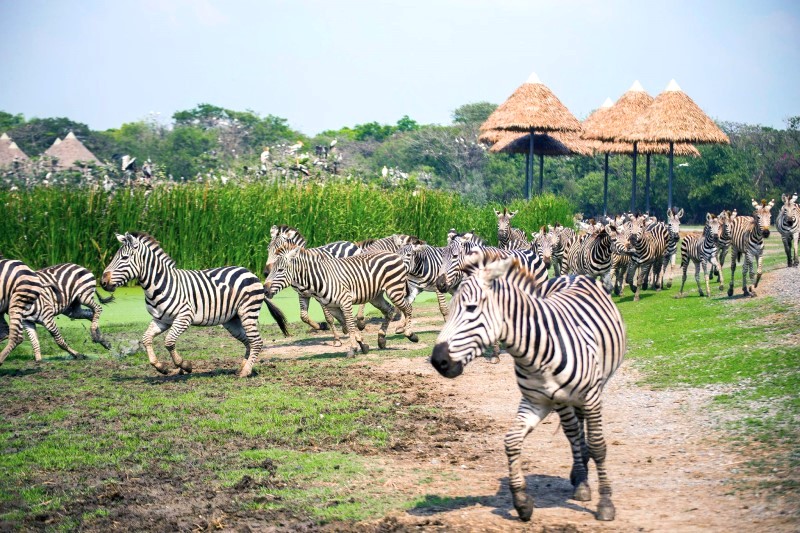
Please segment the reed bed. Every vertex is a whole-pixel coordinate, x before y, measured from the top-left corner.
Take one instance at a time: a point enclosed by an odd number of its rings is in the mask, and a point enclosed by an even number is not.
[[[456,194],[439,190],[384,189],[359,182],[342,181],[333,183],[279,184],[270,183],[226,184],[188,184],[157,187],[148,194],[142,189],[120,189],[110,194],[98,189],[78,188],[36,188],[25,191],[0,191],[0,202],[4,209],[4,231],[0,235],[0,251],[5,257],[19,259],[36,268],[63,262],[79,263],[99,274],[118,248],[114,234],[129,231],[145,231],[157,238],[181,268],[202,268],[235,264],[260,272],[265,260],[270,227],[275,224],[287,224],[297,227],[314,246],[337,240],[360,240],[398,233],[414,234],[434,245],[444,245],[448,228],[454,227],[461,231],[474,230],[492,242],[496,242],[496,218],[492,208],[503,208],[498,205],[479,206],[466,201]],[[549,223],[571,224],[574,209],[567,201],[545,194],[528,202],[518,201],[507,207],[519,211],[512,224],[529,232]]]

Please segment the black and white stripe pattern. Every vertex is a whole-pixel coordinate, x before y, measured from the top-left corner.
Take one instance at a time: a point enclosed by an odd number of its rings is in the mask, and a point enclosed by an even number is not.
[[[552,257],[554,272],[554,276],[560,276],[562,271],[566,271],[566,257],[571,247],[577,240],[577,234],[574,229],[562,226],[558,223],[549,230],[557,236],[557,242],[553,245]]]
[[[609,232],[604,226],[599,229],[593,229],[591,233],[581,236],[575,244],[571,246],[567,259],[566,273],[573,275],[584,275],[596,278],[601,278],[604,286],[609,294],[612,290],[611,279],[612,255],[612,241]]]
[[[780,234],[786,254],[788,267],[797,267],[799,262],[798,259],[798,242],[800,239],[800,207],[797,203],[797,192],[792,196],[786,195],[782,195],[783,204],[776,218],[776,227]]]
[[[526,249],[530,247],[523,230],[516,228],[512,228],[510,224],[511,219],[516,215],[516,211],[510,211],[505,207],[502,212],[496,210],[494,211],[497,217],[498,231],[498,247],[505,250],[518,249]]]
[[[413,303],[417,295],[423,291],[435,292],[440,311],[445,319],[448,313],[448,305],[444,294],[436,288],[436,279],[440,271],[443,260],[443,253],[446,247],[432,247],[428,245],[406,245],[399,250],[398,254],[405,259],[408,270],[408,294],[407,299],[409,303]]]
[[[531,233],[532,239],[530,243],[530,248],[535,251],[537,255],[543,262],[548,270],[553,262],[553,250],[559,241],[558,237],[554,232],[550,231],[545,227],[542,227],[539,232]]]
[[[23,341],[23,315],[40,296],[42,288],[41,278],[31,269],[21,261],[9,259],[0,259],[0,342],[8,337],[8,343],[0,353],[0,366],[11,352]],[[5,314],[9,314],[9,324],[5,320]]]
[[[103,308],[94,299],[95,293],[102,304],[112,302],[113,297],[103,298],[96,291],[96,280],[92,272],[82,266],[70,263],[65,263],[41,269],[37,273],[41,279],[42,287],[39,298],[23,313],[25,330],[32,344],[35,360],[41,361],[41,349],[36,330],[36,323],[43,325],[52,336],[58,346],[69,353],[74,358],[83,358],[84,356],[69,346],[66,342],[56,324],[55,317],[61,313],[73,319],[91,320],[91,339],[108,350],[112,345],[102,337],[99,327],[99,318]],[[89,309],[81,306],[86,305]]]
[[[176,268],[174,261],[151,235],[140,233],[127,233],[116,237],[122,245],[103,273],[101,280],[103,288],[110,292],[136,278],[144,291],[146,308],[153,318],[142,339],[151,364],[162,374],[170,372],[166,365],[158,361],[152,346],[154,337],[168,330],[165,345],[179,373],[191,372],[192,366],[177,353],[175,345],[178,338],[190,325],[205,326],[223,325],[232,336],[244,344],[246,352],[239,371],[239,377],[250,376],[263,344],[258,327],[259,314],[265,299],[263,286],[257,276],[245,268],[233,266],[200,270],[184,270]],[[277,307],[267,300],[268,310],[286,335],[286,319]]]
[[[674,275],[674,271],[678,247],[680,240],[680,220],[684,214],[683,208],[679,212],[674,208],[667,210],[667,215],[666,226],[669,232],[669,238],[660,270],[660,277],[662,285],[666,284],[667,288],[671,288]],[[655,271],[653,281],[654,285],[658,280]],[[669,274],[667,277],[667,270],[669,267]]]
[[[768,203],[764,199],[760,204],[753,199],[752,204],[755,210],[752,217],[738,216],[732,220],[730,227],[731,237],[731,277],[728,292],[729,297],[733,297],[734,287],[734,278],[737,262],[744,255],[742,270],[742,287],[744,295],[755,296],[754,288],[758,286],[762,273],[763,250],[764,246],[763,239],[769,237],[771,220],[771,209],[774,204],[774,200]],[[754,263],[756,267],[754,286],[748,287],[748,274],[752,280],[754,274],[753,269]]]
[[[628,269],[627,280],[634,295],[634,302],[640,299],[639,289],[647,288],[648,280],[651,269],[658,269],[659,273],[663,262],[664,255],[670,239],[670,234],[665,224],[660,222],[644,229],[645,220],[643,215],[633,217],[631,223],[630,248],[632,252],[632,260]],[[656,290],[660,290],[660,280],[657,276],[655,283]],[[635,278],[638,270],[638,279]]]
[[[690,233],[684,236],[681,251],[681,257],[682,281],[680,291],[677,297],[683,297],[689,263],[693,262],[695,266],[695,277],[700,296],[710,296],[709,271],[709,266],[715,265],[719,268],[717,261],[717,247],[721,230],[721,221],[715,215],[708,213],[706,217],[706,222],[702,233]],[[704,293],[700,283],[700,270],[701,266],[703,270],[706,292]]]
[[[522,397],[515,421],[505,437],[505,448],[509,464],[509,479],[514,505],[521,519],[526,521],[531,518],[534,502],[526,493],[526,484],[521,468],[522,444],[527,434],[554,409],[560,415],[562,427],[571,444],[573,463],[570,478],[574,488],[573,499],[587,502],[591,497],[588,482],[588,460],[593,458],[598,472],[600,497],[596,517],[601,520],[613,520],[615,512],[605,464],[606,447],[602,432],[601,395],[604,385],[621,364],[626,346],[625,328],[620,314],[610,297],[596,281],[584,276],[563,276],[552,279],[537,288],[536,280],[512,258],[487,262],[477,253],[465,267],[466,278],[453,299],[450,314],[433,350],[431,363],[442,376],[453,378],[461,374],[464,366],[495,342],[503,342],[515,360],[514,368]]]
[[[276,251],[281,247],[287,244],[292,244],[302,247],[306,247],[306,239],[296,228],[286,225],[273,225],[271,229],[271,238],[268,248],[268,260],[263,272],[264,276],[268,276],[270,269],[276,258]],[[330,328],[334,337],[334,344],[338,346],[341,344],[333,322],[333,317],[325,307],[321,306],[326,322],[318,323],[311,318],[308,311],[310,302],[309,296],[298,293],[301,320],[315,330],[326,330]],[[353,242],[347,241],[338,241],[311,249],[334,258],[348,257],[362,253],[361,248]]]
[[[413,342],[418,342],[418,337],[413,333],[411,324],[412,306],[407,300],[407,287],[408,271],[403,259],[397,253],[377,251],[340,259],[330,258],[323,254],[291,245],[287,245],[278,250],[277,259],[264,284],[268,296],[271,297],[284,288],[291,285],[299,292],[313,296],[332,311],[345,324],[350,337],[348,356],[353,357],[359,346],[364,354],[369,350],[356,327],[352,306],[369,302],[383,313],[384,320],[378,335],[379,348],[385,348],[385,337],[394,308],[383,297],[384,292],[403,315],[403,323],[395,332],[403,334]]]

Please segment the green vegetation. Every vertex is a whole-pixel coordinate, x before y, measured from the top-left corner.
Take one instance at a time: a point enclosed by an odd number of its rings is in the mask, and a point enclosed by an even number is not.
[[[297,227],[306,237],[311,247],[338,240],[359,240],[382,237],[397,232],[410,232],[435,245],[445,245],[447,229],[454,227],[461,231],[474,230],[491,241],[496,240],[496,218],[490,206],[478,206],[448,192],[424,189],[413,192],[399,188],[389,190],[355,181],[341,180],[336,182],[283,185],[259,182],[242,185],[189,184],[156,188],[150,195],[140,188],[109,195],[98,189],[78,188],[65,189],[37,188],[26,191],[0,191],[0,199],[6,218],[5,230],[0,237],[0,249],[5,257],[17,258],[36,268],[63,262],[72,262],[86,266],[99,275],[118,247],[114,234],[129,231],[147,231],[157,238],[181,268],[205,268],[230,264],[243,266],[260,273],[264,266],[271,225],[289,224]],[[558,222],[571,223],[573,208],[566,200],[545,194],[529,202],[513,202],[510,207],[519,210],[515,223],[527,228]]]

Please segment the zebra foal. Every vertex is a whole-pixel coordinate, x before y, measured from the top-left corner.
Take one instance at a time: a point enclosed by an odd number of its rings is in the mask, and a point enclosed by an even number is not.
[[[562,427],[570,443],[573,459],[570,479],[574,489],[573,498],[580,501],[591,500],[587,466],[590,458],[594,460],[598,472],[600,497],[596,517],[600,520],[614,520],[615,509],[611,499],[612,491],[605,467],[606,447],[602,432],[601,395],[604,386],[622,362],[626,344],[626,333],[620,313],[600,284],[586,276],[563,276],[551,279],[537,287],[535,278],[513,258],[487,261],[481,253],[470,255],[464,268],[466,277],[452,301],[450,314],[439,336],[431,357],[432,366],[444,377],[455,378],[463,372],[464,366],[495,342],[504,342],[515,361],[515,372],[522,397],[515,421],[505,437],[505,448],[509,464],[510,487],[515,508],[523,521],[530,520],[534,506],[533,499],[526,494],[526,484],[521,468],[521,452],[524,438],[554,409],[560,417]]]
[[[205,326],[221,325],[245,346],[245,355],[239,370],[239,377],[249,376],[263,346],[263,341],[258,328],[258,318],[265,299],[263,286],[257,276],[245,268],[232,266],[199,270],[185,270],[176,268],[175,262],[152,236],[145,233],[128,233],[116,236],[121,245],[102,275],[101,286],[109,292],[133,279],[137,279],[145,294],[145,305],[153,319],[144,334],[142,340],[151,365],[161,374],[169,374],[169,368],[157,359],[153,347],[153,338],[168,330],[165,345],[179,374],[192,372],[192,365],[178,354],[175,344],[178,338],[190,325]],[[270,301],[266,301],[269,312],[276,321],[284,335],[288,335],[286,319],[281,311]]]

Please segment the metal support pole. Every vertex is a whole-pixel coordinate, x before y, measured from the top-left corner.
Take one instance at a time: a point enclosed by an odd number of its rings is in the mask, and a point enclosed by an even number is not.
[[[604,185],[603,192],[603,215],[606,216],[607,214],[607,209],[608,187],[608,170],[609,154],[607,151],[605,154]]]
[[[631,206],[630,210],[632,213],[636,213],[636,196],[637,174],[637,159],[638,143],[634,141],[633,146],[633,163],[631,201]]]
[[[651,171],[650,160],[651,155],[649,152],[646,156],[646,180],[645,189],[646,205],[645,210],[648,215],[650,214],[650,169]]]
[[[528,159],[528,163],[526,167],[526,183],[525,192],[527,200],[531,200],[532,192],[533,175],[534,153],[534,132],[532,128],[530,131],[529,146]]]
[[[543,192],[543,154],[540,154],[539,163],[539,175],[540,173],[539,180],[539,194],[541,195]]]
[[[669,162],[669,169],[668,192],[668,209],[671,209],[673,206],[672,197],[673,175],[673,169],[674,147],[674,142],[670,141]]]

